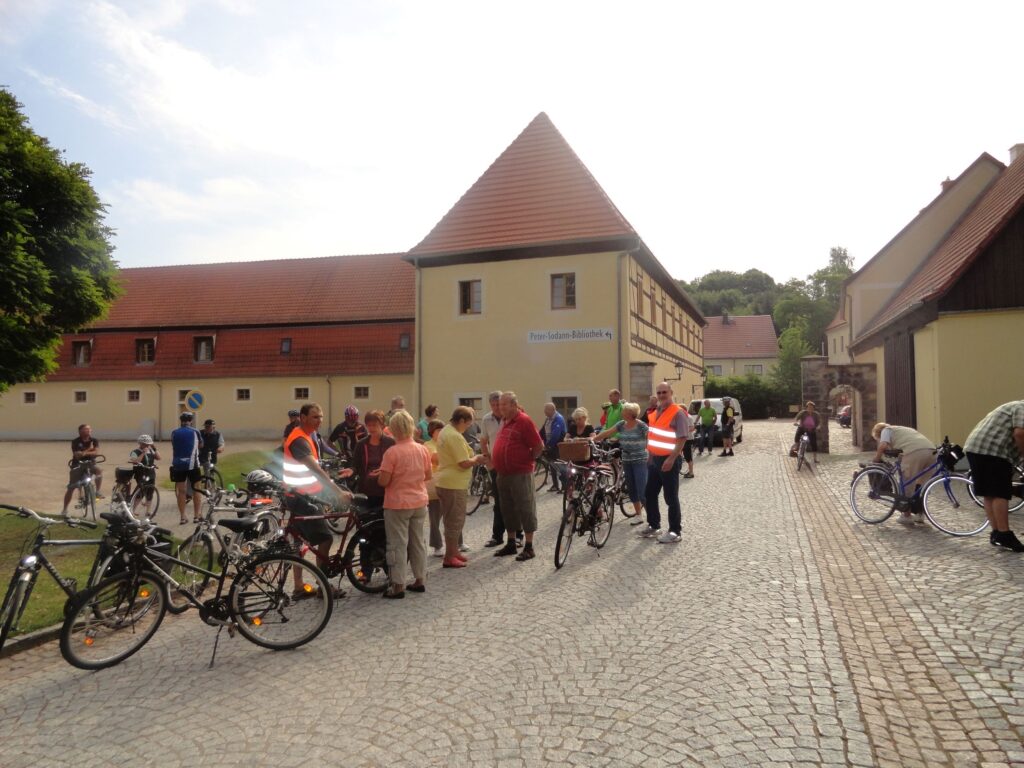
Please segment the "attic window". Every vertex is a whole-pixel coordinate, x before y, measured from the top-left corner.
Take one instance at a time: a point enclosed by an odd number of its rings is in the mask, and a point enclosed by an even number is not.
[[[91,351],[92,345],[91,341],[74,341],[72,344],[72,353],[73,365],[77,367],[84,367],[90,365],[91,361]]]
[[[194,338],[194,362],[212,362],[214,358],[214,338],[211,336],[198,336]]]
[[[282,338],[280,342],[280,355],[287,355],[291,353],[292,347],[292,338]]]
[[[143,338],[135,340],[136,354],[136,364],[153,364],[155,360],[155,339],[151,338]]]
[[[399,340],[399,349],[404,350],[408,350],[410,346],[410,334],[406,333],[401,333]]]
[[[459,315],[477,315],[482,313],[482,284],[481,280],[459,281]]]

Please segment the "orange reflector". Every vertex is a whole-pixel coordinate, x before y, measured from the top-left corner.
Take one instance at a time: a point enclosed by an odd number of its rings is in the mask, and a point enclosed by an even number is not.
[[[92,646],[94,643],[94,638],[90,636],[86,636],[83,641],[86,646]]]
[[[361,570],[356,573],[358,579],[363,579],[364,575],[362,571]]]
[[[307,593],[311,593],[314,591],[314,587],[311,584],[305,583],[303,585],[303,590]]]
[[[252,624],[255,626],[260,626],[262,623],[262,619],[258,617],[254,617],[252,620]]]
[[[140,590],[139,595],[143,598],[148,598],[150,594],[149,590],[144,588]]]

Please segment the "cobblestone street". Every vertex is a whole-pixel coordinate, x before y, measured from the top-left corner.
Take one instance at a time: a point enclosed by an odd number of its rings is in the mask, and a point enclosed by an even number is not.
[[[858,454],[823,456],[815,471],[798,473],[785,452],[793,431],[785,422],[747,422],[735,458],[696,457],[696,479],[682,480],[683,542],[674,546],[638,539],[628,521],[617,517],[606,549],[595,551],[577,540],[563,569],[556,571],[551,558],[561,510],[560,496],[542,491],[536,559],[525,563],[494,557],[482,546],[490,531],[489,505],[468,520],[469,568],[448,571],[430,557],[427,593],[392,602],[356,592],[338,603],[329,627],[311,644],[292,652],[274,653],[223,635],[213,670],[207,669],[215,633],[192,612],[167,620],[148,645],[120,666],[94,674],[65,664],[54,641],[0,660],[0,766],[202,765],[489,766],[577,765],[584,766],[1024,766],[1024,558],[989,546],[987,535],[956,540],[924,524],[866,526],[851,513],[846,494]],[[833,423],[833,446],[850,438]]]

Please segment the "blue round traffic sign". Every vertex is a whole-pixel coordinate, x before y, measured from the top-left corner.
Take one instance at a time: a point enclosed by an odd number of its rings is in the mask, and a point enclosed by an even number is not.
[[[188,393],[185,398],[186,407],[193,411],[199,410],[203,407],[205,400],[203,393],[197,390],[193,390]]]

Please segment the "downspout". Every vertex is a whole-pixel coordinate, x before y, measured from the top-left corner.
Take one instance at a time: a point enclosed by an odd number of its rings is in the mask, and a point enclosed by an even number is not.
[[[623,272],[626,256],[626,252],[620,252],[618,260],[619,262],[617,272],[617,321],[618,325],[617,342],[617,383],[616,387],[622,392],[629,392],[629,387],[624,386],[623,379],[623,316],[622,312],[623,306],[622,296],[623,284],[622,280],[623,276]]]
[[[329,373],[326,378],[328,389],[327,412],[327,421],[329,428],[333,430],[334,421],[331,416],[333,399],[332,396],[332,381],[331,376]]]
[[[155,382],[158,389],[158,406],[156,426],[157,426],[156,433],[156,439],[163,440],[162,431],[162,383],[157,379]]]
[[[415,335],[416,339],[414,353],[414,376],[416,380],[416,403],[417,413],[422,412],[424,407],[422,393],[423,386],[421,362],[422,358],[421,337],[421,329],[422,287],[422,282],[418,256],[414,256],[413,262],[416,274],[416,304],[414,314]]]

